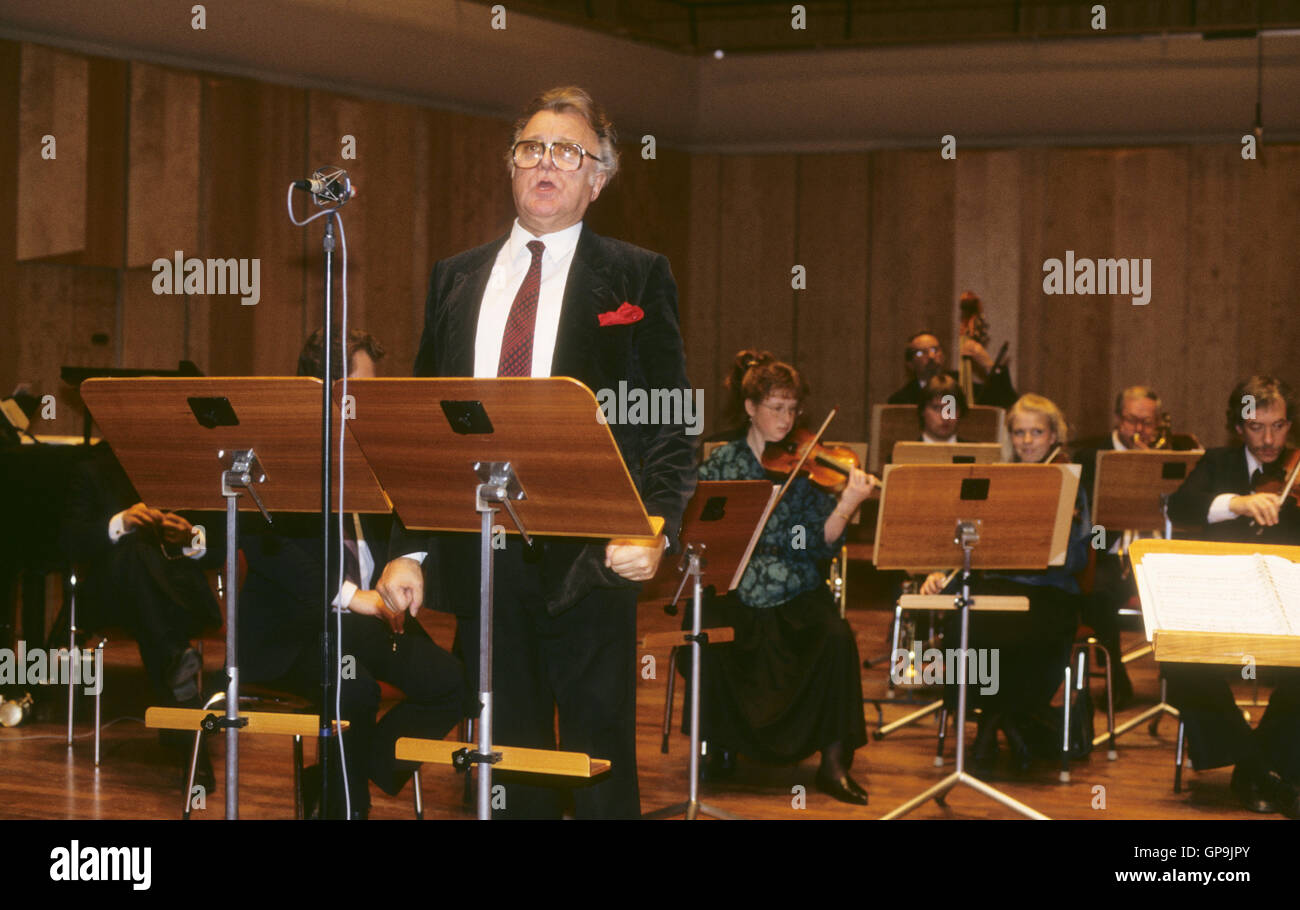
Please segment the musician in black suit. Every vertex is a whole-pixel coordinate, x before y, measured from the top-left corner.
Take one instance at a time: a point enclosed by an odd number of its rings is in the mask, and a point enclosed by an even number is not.
[[[1126,529],[1106,527],[1104,535],[1105,549],[1097,551],[1093,593],[1085,598],[1082,619],[1094,632],[1098,641],[1115,660],[1112,669],[1116,706],[1123,706],[1133,698],[1133,686],[1120,656],[1120,626],[1117,611],[1136,594],[1136,586],[1130,571],[1126,569],[1121,553]],[[1106,436],[1079,440],[1074,460],[1082,466],[1080,486],[1091,499],[1094,493],[1098,453],[1109,451],[1139,451],[1151,449],[1159,443],[1162,404],[1159,395],[1151,387],[1136,385],[1123,389],[1115,399],[1112,431]]]
[[[930,378],[946,373],[956,379],[957,373],[945,370],[945,352],[937,336],[931,331],[923,330],[910,338],[903,352],[904,363],[910,377],[908,382],[886,399],[888,404],[919,404],[923,399],[925,385]],[[962,355],[971,357],[976,367],[984,372],[985,380],[973,382],[974,404],[1009,408],[1018,398],[1005,365],[995,363],[983,346],[971,338],[962,337]]]
[[[399,793],[415,766],[395,759],[394,745],[401,736],[440,739],[473,707],[459,662],[434,642],[410,613],[389,611],[372,585],[387,559],[392,519],[389,515],[344,514],[344,581],[333,604],[342,609],[340,650],[344,657],[340,717],[351,724],[343,739],[352,817],[366,817],[370,806],[368,779],[390,795]],[[240,594],[239,651],[241,676],[245,681],[273,684],[318,700],[321,691],[322,549],[320,514],[278,514],[270,529],[255,512],[245,520],[240,542],[249,567]],[[350,331],[347,355],[351,377],[371,377],[384,348],[367,332]],[[299,359],[299,375],[324,376],[322,333],[319,329],[308,341]],[[379,680],[398,687],[406,698],[376,722],[380,704]],[[330,815],[342,815],[343,791],[341,775],[331,782]],[[331,362],[340,372],[344,357],[340,338],[336,337]],[[313,787],[303,788],[310,800]]]
[[[599,389],[688,389],[674,282],[665,257],[591,232],[581,222],[586,210],[615,172],[618,162],[612,127],[587,92],[570,86],[539,95],[517,123],[509,154],[517,220],[508,236],[438,263],[433,269],[416,372],[418,376],[570,376]],[[514,534],[496,557],[495,610],[494,740],[503,744],[554,749],[557,710],[560,747],[612,760],[612,771],[598,782],[573,792],[578,817],[633,817],[640,814],[635,752],[636,584],[653,577],[667,542],[675,539],[682,514],[695,485],[692,447],[679,414],[656,425],[611,423],[610,428],[647,511],[665,519],[665,537],[650,547],[561,538],[539,541],[538,551],[526,555]],[[378,587],[398,608],[418,609],[424,598],[424,576],[417,562],[427,551],[426,573],[440,582],[439,607],[458,614],[457,640],[470,674],[478,680],[479,539],[465,534],[409,541],[404,551],[415,558],[391,561]],[[562,793],[506,780],[506,813],[556,818],[562,811]]]
[[[1300,511],[1293,505],[1279,505],[1277,494],[1252,492],[1252,477],[1279,474],[1297,401],[1288,384],[1268,376],[1254,376],[1238,384],[1227,401],[1227,424],[1243,445],[1209,449],[1181,487],[1169,498],[1168,513],[1174,523],[1200,525],[1203,540],[1300,544]],[[1196,664],[1167,663],[1162,666],[1168,680],[1168,697],[1185,721],[1192,763],[1199,771],[1233,764],[1232,789],[1246,808],[1259,812],[1279,811],[1291,818],[1300,817],[1300,671],[1290,668],[1271,671],[1277,682],[1265,714],[1253,731],[1243,717],[1226,682],[1227,672]]]
[[[194,528],[186,517],[145,505],[107,443],[99,443],[89,459],[78,464],[72,475],[61,530],[64,551],[80,569],[78,573],[78,622],[83,628],[105,623],[122,624],[137,641],[143,665],[159,704],[188,704],[198,697],[201,662],[190,640],[205,628],[221,625],[220,611],[199,563],[206,555],[206,547],[195,547]]]
[[[73,469],[64,506],[60,534],[62,547],[77,573],[77,622],[83,629],[118,623],[136,640],[154,704],[198,707],[202,661],[190,640],[206,629],[221,625],[221,612],[201,567],[217,560],[197,537],[189,519],[176,513],[161,511],[144,503],[107,443],[101,442]],[[185,774],[189,758],[185,738],[171,731],[160,731],[160,742],[173,753],[172,759]],[[216,782],[205,750],[200,753],[195,779],[211,794]]]

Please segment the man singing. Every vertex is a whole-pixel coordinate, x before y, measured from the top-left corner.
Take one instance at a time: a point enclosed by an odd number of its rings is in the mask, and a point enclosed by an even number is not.
[[[434,265],[415,375],[425,377],[569,376],[592,388],[688,389],[674,281],[665,257],[591,232],[581,219],[619,167],[613,128],[598,105],[580,88],[563,86],[537,96],[517,123],[507,154],[517,218],[507,236]],[[560,747],[613,761],[610,774],[573,793],[577,817],[634,817],[640,814],[635,751],[635,603],[639,583],[653,577],[667,543],[674,540],[696,478],[691,444],[680,422],[609,426],[649,514],[665,518],[665,537],[651,546],[613,546],[601,541],[556,538],[540,542],[540,555],[528,554],[514,536],[496,557],[494,619],[493,740],[504,745],[555,749],[555,716],[558,707]],[[438,579],[442,607],[458,615],[457,644],[477,685],[479,540],[469,535],[408,536],[376,587],[396,608],[417,611],[424,601],[424,575]],[[503,775],[497,777],[506,784],[505,814],[515,817],[557,817],[563,812],[562,793]]]

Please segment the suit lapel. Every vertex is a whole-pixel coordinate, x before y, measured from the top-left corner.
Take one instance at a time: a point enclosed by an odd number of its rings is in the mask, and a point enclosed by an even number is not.
[[[599,311],[617,308],[618,302],[609,303],[614,299],[606,271],[608,264],[598,250],[594,234],[584,225],[574,252],[566,284],[551,371],[552,376],[568,376],[586,380],[591,371],[590,361],[596,346]]]
[[[482,301],[496,258],[508,238],[504,237],[492,245],[484,260],[477,268],[457,273],[452,277],[452,285],[446,297],[449,330],[443,335],[444,355],[438,362],[444,366],[440,371],[442,375],[472,377],[474,373],[475,349],[478,319]]]

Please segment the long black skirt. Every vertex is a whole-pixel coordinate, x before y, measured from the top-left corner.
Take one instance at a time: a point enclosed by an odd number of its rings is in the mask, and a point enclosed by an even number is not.
[[[795,763],[837,741],[849,752],[866,743],[860,659],[854,632],[836,609],[828,590],[821,586],[775,608],[756,609],[744,606],[734,595],[708,598],[705,603],[704,626],[732,626],[736,632],[735,642],[706,646],[702,665],[701,710],[702,737],[715,747],[729,749],[760,761],[780,764]],[[688,673],[690,663],[688,651],[680,664]]]

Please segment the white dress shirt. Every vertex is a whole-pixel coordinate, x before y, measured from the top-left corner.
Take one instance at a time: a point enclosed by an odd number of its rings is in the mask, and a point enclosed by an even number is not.
[[[496,257],[480,307],[475,341],[474,378],[492,378],[497,376],[503,338],[511,307],[531,265],[532,255],[526,244],[539,239],[545,246],[542,256],[540,284],[532,349],[532,377],[550,377],[563,299],[573,255],[582,227],[581,221],[558,232],[535,237],[515,220],[509,236]]]

